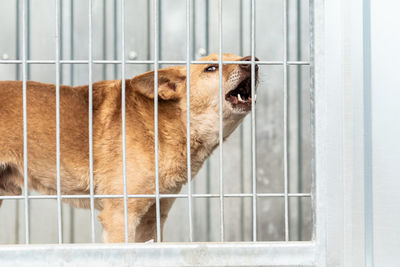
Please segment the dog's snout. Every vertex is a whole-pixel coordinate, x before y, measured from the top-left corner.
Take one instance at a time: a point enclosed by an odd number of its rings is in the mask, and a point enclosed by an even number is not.
[[[251,64],[240,64],[241,69],[245,70],[249,72],[251,71]],[[241,59],[241,61],[251,61],[251,56],[246,56]],[[257,64],[255,64],[255,69],[257,72],[259,68]],[[255,61],[259,61],[260,60],[256,57],[255,56]]]

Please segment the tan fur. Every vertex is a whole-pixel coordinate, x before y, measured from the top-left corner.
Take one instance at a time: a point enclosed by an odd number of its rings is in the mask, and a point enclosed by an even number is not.
[[[186,68],[181,66],[159,69],[159,161],[160,193],[178,193],[187,180],[186,143]],[[127,186],[128,194],[155,194],[154,136],[154,116],[153,71],[126,80],[126,142]],[[123,194],[121,88],[121,81],[102,81],[93,84],[93,152],[94,184],[95,194]],[[55,85],[29,81],[27,87],[28,161],[29,187],[43,194],[56,194],[56,96]],[[60,86],[61,194],[89,194],[88,86]],[[218,70],[214,72],[204,72],[208,64],[200,65],[191,65],[191,149],[192,177],[194,177],[206,159],[218,145],[219,113],[219,87]],[[1,81],[0,89],[0,195],[11,194],[20,194],[23,186],[23,144],[22,81]],[[152,239],[156,240],[155,211],[154,199],[128,199],[129,236],[130,241],[146,241]],[[124,242],[124,212],[122,199],[96,199],[96,208],[102,210],[99,218],[102,224],[105,242]],[[224,98],[223,102],[224,138],[228,137],[244,118],[248,111],[237,111]],[[224,94],[235,88],[239,82],[250,75],[238,65],[224,65],[223,70]],[[174,199],[161,199],[161,223],[163,226]],[[71,199],[67,201],[76,207],[90,208],[89,199]],[[231,54],[224,54],[223,60],[241,60],[241,57]],[[202,60],[218,60],[218,56],[213,54]]]

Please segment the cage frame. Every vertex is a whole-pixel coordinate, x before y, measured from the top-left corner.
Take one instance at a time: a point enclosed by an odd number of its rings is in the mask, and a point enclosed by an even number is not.
[[[330,163],[332,159],[341,161],[340,156],[330,154],[335,149],[336,143],[341,137],[333,136],[328,127],[332,126],[333,117],[337,111],[342,111],[343,100],[332,100],[327,92],[328,82],[334,80],[328,74],[330,68],[327,56],[328,52],[337,51],[333,45],[327,45],[328,34],[339,34],[344,30],[337,26],[331,26],[333,22],[342,9],[343,3],[332,4],[329,0],[310,0],[311,57],[310,61],[311,73],[311,83],[313,110],[312,114],[313,138],[313,188],[311,196],[314,207],[314,215],[313,240],[297,242],[250,242],[198,243],[108,244],[100,244],[70,245],[66,244],[46,245],[0,245],[0,256],[3,266],[30,266],[34,263],[55,266],[81,266],[86,265],[107,266],[114,264],[121,266],[137,265],[142,266],[192,266],[198,264],[205,266],[248,266],[252,265],[295,266],[329,266],[339,258],[335,253],[336,248],[328,252],[328,248],[333,242],[328,237],[341,231],[346,226],[342,225],[333,226],[327,224],[328,212],[338,210],[338,205],[333,207],[329,206],[334,198],[328,194],[330,182],[333,177],[332,170],[340,172],[340,166],[335,166]],[[36,63],[26,59],[26,55],[23,50],[22,60],[1,60],[0,64],[22,64],[25,74],[27,63]],[[41,62],[47,64],[80,63],[74,61],[58,60]],[[109,63],[111,62],[93,61],[89,57],[89,61],[81,61],[82,64]],[[157,56],[154,61],[141,62],[155,64],[168,62],[158,61]],[[345,128],[343,124],[343,118],[339,118],[341,130]],[[21,196],[27,204],[28,196],[25,190],[25,195]],[[357,43],[361,39],[358,34],[353,41]],[[62,196],[58,194],[54,197],[60,202]],[[263,62],[267,64],[279,64],[282,62]],[[359,170],[364,166],[354,165]],[[326,10],[332,7],[331,14]],[[188,64],[188,61],[182,61],[181,64]],[[296,65],[303,62],[291,62]],[[286,66],[291,63],[283,61]],[[357,257],[364,258],[363,253]],[[128,64],[134,62],[124,61]],[[25,209],[25,214],[30,210]],[[24,85],[26,91],[26,79]],[[93,193],[90,198],[94,199]],[[361,0],[356,2],[360,4]]]

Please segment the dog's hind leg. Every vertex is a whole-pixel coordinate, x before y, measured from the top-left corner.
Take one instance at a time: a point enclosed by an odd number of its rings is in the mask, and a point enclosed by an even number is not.
[[[0,195],[21,195],[22,192],[21,188],[17,183],[16,178],[17,180],[19,175],[17,169],[11,165],[10,164],[0,163]],[[0,200],[0,208],[2,204],[2,200]]]

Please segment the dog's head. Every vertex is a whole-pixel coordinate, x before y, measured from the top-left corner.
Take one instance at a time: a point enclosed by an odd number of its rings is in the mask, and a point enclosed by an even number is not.
[[[223,111],[225,115],[232,114],[247,114],[251,109],[252,102],[251,99],[251,64],[223,64],[222,77]],[[191,66],[191,86],[192,90],[191,99],[195,104],[199,101],[204,100],[212,106],[219,108],[220,82],[220,73],[218,64],[197,64]],[[232,54],[223,54],[223,61],[250,61],[252,57],[242,57]],[[217,54],[212,54],[201,59],[201,61],[218,61],[219,58]],[[258,66],[255,64],[255,84],[257,84],[258,74]]]
[[[251,94],[251,64],[224,64],[222,71],[223,116],[224,122],[224,136],[229,135],[240,122],[251,110],[252,103]],[[192,64],[190,72],[190,91],[191,113],[200,120],[209,120],[212,124],[218,123],[219,109],[220,85],[220,73],[218,64]],[[181,103],[182,108],[186,109],[186,66],[175,66],[158,70],[158,96],[161,101],[172,101]],[[149,98],[154,98],[154,72],[152,71],[135,77],[131,81],[131,85],[134,90]],[[232,54],[223,54],[223,61],[250,61],[252,57],[242,57]],[[212,54],[201,59],[201,61],[218,61],[219,58],[217,54]],[[257,86],[258,74],[258,66],[255,64],[255,83]]]

